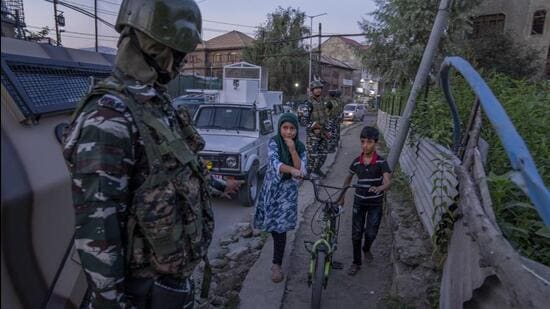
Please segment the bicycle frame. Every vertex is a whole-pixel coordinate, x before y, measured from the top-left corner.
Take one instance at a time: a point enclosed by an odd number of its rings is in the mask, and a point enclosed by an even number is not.
[[[332,269],[332,254],[336,251],[340,220],[339,213],[334,211],[336,203],[329,199],[327,200],[323,200],[319,197],[318,190],[318,186],[322,187],[340,190],[341,191],[338,197],[335,201],[339,201],[349,188],[361,187],[357,184],[349,186],[343,188],[317,184],[314,179],[305,178],[305,180],[309,180],[312,182],[314,190],[315,198],[318,202],[324,203],[323,212],[323,228],[319,239],[312,243],[311,249],[305,247],[311,254],[311,256],[308,273],[308,285],[311,286],[317,260],[317,252],[322,251],[326,254],[326,259],[324,267],[324,273],[323,288],[325,288],[328,281],[328,277]]]
[[[318,251],[322,251],[325,252],[327,258],[325,264],[325,271],[324,269],[325,278],[323,284],[325,288],[328,281],[328,277],[332,268],[332,255],[334,251],[336,251],[337,240],[339,228],[339,215],[336,216],[328,213],[331,206],[330,203],[326,203],[323,210],[324,216],[323,220],[324,224],[323,231],[320,238],[313,243],[311,250],[312,258],[311,256],[308,275],[308,284],[311,285],[312,276],[315,270],[316,260]]]

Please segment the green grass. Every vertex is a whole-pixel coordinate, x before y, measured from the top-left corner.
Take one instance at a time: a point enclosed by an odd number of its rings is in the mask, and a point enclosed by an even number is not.
[[[494,210],[499,226],[512,245],[524,255],[546,265],[550,265],[550,229],[544,226],[540,217],[527,196],[522,192],[509,180],[510,162],[500,141],[488,119],[484,116],[481,135],[490,145],[486,169]],[[503,75],[489,73],[485,79],[504,108],[518,132],[525,142],[546,185],[550,185],[550,139],[548,138],[550,130],[550,83],[515,80]],[[451,113],[440,89],[431,89],[427,97],[422,94],[419,98],[411,122],[411,133],[420,137],[430,138],[447,147],[452,144],[452,124]],[[462,78],[455,77],[451,79],[452,90],[461,118],[461,127],[464,131],[475,96]],[[390,112],[390,107],[387,103],[382,105],[383,111]],[[407,97],[406,90],[402,96]],[[394,105],[394,115],[397,110]],[[386,97],[385,102],[390,102]]]

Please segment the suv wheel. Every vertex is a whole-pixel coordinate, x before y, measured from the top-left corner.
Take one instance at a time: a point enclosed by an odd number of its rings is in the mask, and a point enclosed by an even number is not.
[[[243,206],[248,207],[254,206],[258,196],[259,190],[258,164],[254,163],[249,171],[246,179],[246,183],[242,186],[239,192],[239,200]]]

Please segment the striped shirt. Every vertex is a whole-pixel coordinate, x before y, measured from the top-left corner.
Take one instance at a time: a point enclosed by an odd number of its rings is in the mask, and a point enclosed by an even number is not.
[[[356,188],[355,197],[375,204],[382,203],[383,201],[383,192],[377,194],[374,192],[369,192],[369,188],[379,186],[383,184],[383,173],[392,173],[386,160],[376,153],[374,153],[369,163],[364,162],[362,154],[352,162],[349,168],[350,173],[358,177],[358,184],[365,187],[363,188]]]

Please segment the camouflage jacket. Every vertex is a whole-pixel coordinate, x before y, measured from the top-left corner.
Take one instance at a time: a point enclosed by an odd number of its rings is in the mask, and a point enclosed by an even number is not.
[[[308,128],[316,124],[320,125],[321,129],[324,130],[326,129],[327,121],[329,120],[324,103],[320,97],[318,101],[318,99],[312,96],[308,97],[308,104],[310,109],[309,122]]]
[[[207,168],[200,169],[204,175],[197,175],[187,166],[183,166],[173,187],[168,187],[160,194],[155,192],[136,197],[136,190],[142,186],[151,173],[151,165],[147,157],[143,139],[139,131],[134,118],[122,96],[103,94],[89,97],[81,111],[76,116],[65,134],[63,154],[71,172],[73,197],[75,212],[75,244],[92,293],[92,307],[97,308],[118,308],[127,306],[125,291],[125,277],[154,278],[159,275],[159,268],[165,273],[172,271],[183,271],[166,261],[158,261],[144,232],[137,227],[130,238],[128,228],[136,200],[160,201],[160,207],[170,206],[175,209],[175,203],[191,204],[192,210],[179,212],[179,218],[186,223],[199,213],[209,220],[200,235],[211,233],[213,229],[213,219],[206,191],[202,189],[205,178],[212,186],[215,180],[207,176]],[[158,115],[163,115],[161,120],[171,128],[188,126],[191,122],[187,111],[176,112],[162,89],[133,82],[133,92],[139,104],[145,104]],[[186,138],[186,143],[195,154],[204,147],[204,142],[198,133]],[[155,160],[167,165],[178,163],[163,156]],[[180,261],[190,261],[190,256],[179,256]],[[204,245],[208,247],[210,239],[205,238]],[[105,81],[115,83],[115,79],[111,77]],[[215,184],[218,189],[223,190],[223,185]],[[128,248],[129,238],[134,246]],[[151,130],[151,135],[156,140],[155,132]],[[175,191],[185,194],[169,194]],[[153,214],[159,214],[157,208]],[[197,262],[194,258],[192,267]]]

